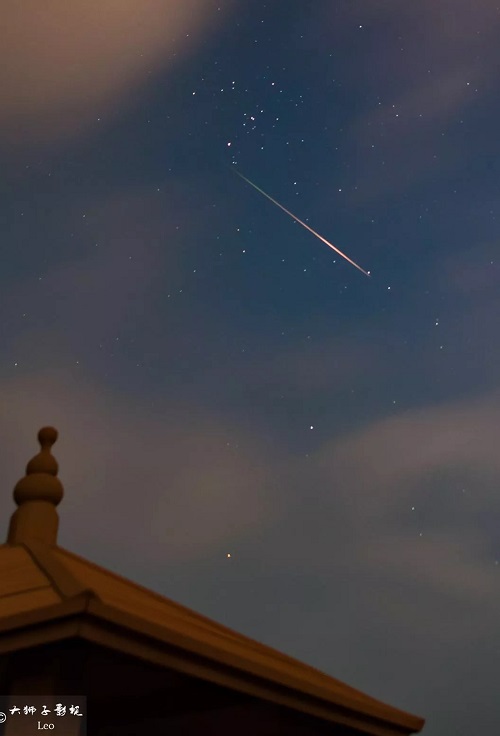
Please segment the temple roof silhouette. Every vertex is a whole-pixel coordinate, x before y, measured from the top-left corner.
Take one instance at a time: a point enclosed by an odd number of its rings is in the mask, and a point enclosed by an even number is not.
[[[408,734],[421,731],[424,720],[385,704],[311,667],[238,633],[68,551],[57,544],[58,518],[56,507],[63,499],[63,487],[57,476],[58,464],[50,451],[58,435],[54,428],[45,427],[37,434],[42,450],[27,464],[26,475],[15,486],[14,497],[17,507],[11,518],[7,542],[0,546],[0,655],[26,648],[57,642],[76,636],[203,680],[319,718],[325,722],[353,729],[353,733],[363,733],[381,736]]]

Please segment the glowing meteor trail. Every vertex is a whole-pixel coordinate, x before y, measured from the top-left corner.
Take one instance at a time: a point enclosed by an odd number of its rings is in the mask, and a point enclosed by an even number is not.
[[[232,168],[232,171],[235,173],[259,192],[305,228],[352,265],[368,277],[370,277],[370,272],[367,272],[340,250],[292,213],[282,205],[261,189],[255,184],[240,173],[236,169]]]

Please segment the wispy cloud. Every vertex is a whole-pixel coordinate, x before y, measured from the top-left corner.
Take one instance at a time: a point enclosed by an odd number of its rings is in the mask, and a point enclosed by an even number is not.
[[[359,45],[354,52],[361,60],[347,81],[339,75],[339,82],[363,89],[372,107],[353,118],[346,132],[357,159],[355,178],[356,190],[351,200],[359,205],[386,198],[404,189],[409,189],[429,177],[436,177],[459,165],[464,155],[463,146],[449,145],[441,133],[451,124],[458,124],[462,115],[480,104],[494,92],[496,83],[495,53],[500,25],[500,13],[495,3],[487,0],[472,4],[460,0],[453,5],[425,0],[416,4],[382,0],[365,4],[360,14]],[[329,9],[326,13],[321,34],[326,42],[331,27],[331,35],[340,34],[343,23],[354,23],[351,12],[345,18]],[[373,41],[374,34],[384,32],[384,47]],[[385,90],[384,98],[380,98],[380,88]],[[439,156],[435,156],[439,141]]]
[[[59,543],[99,561],[105,559],[120,560],[129,548],[130,539],[140,545],[141,564],[161,566],[166,559],[170,565],[193,558],[199,559],[243,538],[257,525],[267,524],[276,512],[272,486],[274,461],[270,457],[264,442],[225,417],[193,406],[174,407],[170,402],[156,402],[154,406],[100,388],[68,370],[51,370],[3,382],[0,388],[4,410],[0,424],[0,442],[2,446],[2,467],[7,488],[22,477],[27,460],[37,452],[36,433],[41,426],[51,424],[59,429],[60,437],[53,453],[60,461],[60,476],[67,493],[60,507],[61,521]],[[0,497],[2,517],[7,520],[15,507],[7,492]]]
[[[9,3],[3,8],[0,50],[0,87],[2,91],[2,103],[0,111],[0,129],[4,143],[49,142],[60,141],[105,124],[108,119],[132,101],[140,86],[160,70],[169,71],[217,25],[223,14],[216,11],[220,3],[204,0],[152,0],[139,5],[131,0],[50,0],[42,5],[35,0],[26,0],[22,3]]]
[[[330,497],[332,520],[350,528],[350,552],[359,564],[369,570],[385,571],[389,578],[410,578],[419,585],[428,586],[444,595],[467,597],[471,594],[491,596],[496,588],[495,552],[500,557],[493,533],[489,536],[482,523],[483,537],[477,535],[477,520],[499,511],[496,489],[500,481],[500,461],[496,438],[500,417],[500,399],[497,392],[478,400],[461,401],[409,411],[393,417],[373,421],[364,429],[324,445],[313,460],[319,470],[318,482]]]
[[[55,240],[52,253],[48,252],[43,268],[4,286],[2,297],[3,310],[10,315],[13,328],[11,354],[22,356],[30,362],[31,356],[48,357],[54,348],[53,342],[60,340],[62,350],[71,350],[76,357],[96,348],[103,341],[114,340],[132,325],[139,329],[159,320],[154,307],[160,295],[182,282],[182,253],[177,227],[182,227],[190,218],[173,181],[163,187],[161,192],[139,188],[121,188],[96,198],[78,197],[59,214],[52,236]],[[75,221],[82,224],[70,250],[63,244],[72,237]],[[3,339],[9,339],[10,330],[6,325]]]

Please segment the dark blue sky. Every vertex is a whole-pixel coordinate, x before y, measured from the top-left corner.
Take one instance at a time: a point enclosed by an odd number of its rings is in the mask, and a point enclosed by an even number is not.
[[[61,508],[60,544],[308,663],[368,693],[426,718],[428,736],[469,736],[478,726],[495,732],[500,722],[497,688],[500,606],[500,455],[497,448],[500,408],[498,320],[500,108],[498,93],[500,11],[491,0],[405,3],[388,0],[237,2],[151,0],[145,3],[86,0],[39,2],[28,0],[6,9],[0,40],[1,282],[0,389],[4,519],[12,513],[10,490],[33,452],[38,427],[52,423],[61,433],[55,450],[67,494]],[[236,168],[371,273],[368,279],[229,170]]]

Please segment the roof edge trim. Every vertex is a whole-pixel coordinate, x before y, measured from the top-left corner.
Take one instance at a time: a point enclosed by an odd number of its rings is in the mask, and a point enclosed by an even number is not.
[[[55,556],[51,551],[51,547],[37,541],[31,540],[23,542],[20,546],[24,547],[42,571],[48,578],[58,594],[64,599],[71,599],[90,591],[87,586],[86,588]],[[100,600],[99,596],[92,590],[93,597]]]

